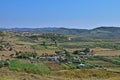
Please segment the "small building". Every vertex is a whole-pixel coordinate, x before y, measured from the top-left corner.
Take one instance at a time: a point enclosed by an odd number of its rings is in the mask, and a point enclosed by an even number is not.
[[[77,65],[79,66],[77,67],[84,67],[86,65],[82,63],[81,63]]]

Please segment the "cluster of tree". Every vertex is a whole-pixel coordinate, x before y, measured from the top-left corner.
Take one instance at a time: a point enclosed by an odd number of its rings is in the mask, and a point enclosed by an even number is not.
[[[89,53],[90,53],[90,48],[86,48],[82,50],[77,50],[72,53],[75,54],[84,55],[85,53],[85,55]]]
[[[34,42],[34,39],[28,36],[26,36],[16,35],[15,37],[19,38],[19,40],[27,42]]]
[[[12,51],[13,50],[10,44],[5,42],[1,42],[0,45],[0,50],[7,50]]]
[[[5,60],[1,60],[0,63],[0,68],[3,67],[9,66],[10,64],[10,62],[8,58],[7,60],[3,61]]]
[[[30,36],[25,36],[33,40],[38,40],[38,37],[40,36],[34,35]]]
[[[68,54],[70,53],[68,51],[64,49],[65,50],[55,51],[55,52],[57,55]]]
[[[0,31],[0,36],[4,36],[5,34],[4,35],[3,31]]]
[[[29,59],[31,57],[35,58],[37,55],[37,53],[33,53],[21,52],[16,52],[16,58],[17,58]]]
[[[0,45],[0,50],[3,50],[4,49],[2,45]]]
[[[60,34],[48,33],[43,33],[40,37],[47,39],[52,39],[50,40],[54,41],[57,40],[55,41],[60,41],[67,40],[67,36],[62,35]]]

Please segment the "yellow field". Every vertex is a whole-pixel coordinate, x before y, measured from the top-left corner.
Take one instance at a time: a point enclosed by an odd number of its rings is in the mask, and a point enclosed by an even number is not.
[[[120,50],[114,50],[110,49],[98,48],[94,48],[91,50],[93,50],[96,56],[119,56],[120,54]]]
[[[0,71],[0,80],[119,80],[120,78],[119,74],[117,73],[115,73],[103,70],[92,69],[86,70],[66,70],[54,71],[51,73],[47,75],[42,76],[35,74],[26,73],[20,72],[15,72],[11,71],[6,68],[1,68]]]
[[[59,76],[61,76],[65,78],[70,78],[70,80],[110,80],[114,78],[117,78],[115,80],[119,79],[120,78],[119,74],[107,71],[103,70],[92,69],[88,69],[86,70],[64,70],[53,72],[52,75]]]

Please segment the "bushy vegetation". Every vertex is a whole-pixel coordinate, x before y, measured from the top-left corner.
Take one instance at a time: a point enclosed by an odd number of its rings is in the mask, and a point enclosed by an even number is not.
[[[0,68],[9,66],[10,64],[9,60],[1,60],[0,63]]]

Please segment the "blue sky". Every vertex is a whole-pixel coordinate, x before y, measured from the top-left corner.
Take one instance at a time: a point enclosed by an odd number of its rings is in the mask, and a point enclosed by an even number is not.
[[[81,29],[85,28],[89,29],[102,26],[120,26],[120,0],[0,0],[0,27],[10,28],[13,27],[19,27],[19,28],[24,27],[28,27],[32,28],[35,27],[41,28],[39,27],[58,27],[77,28],[81,28]]]

